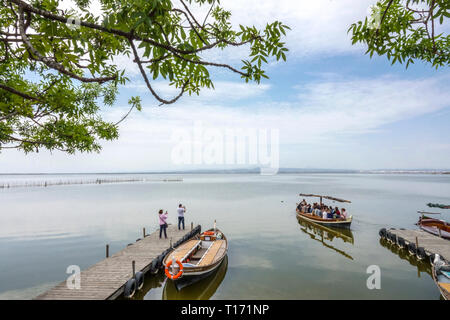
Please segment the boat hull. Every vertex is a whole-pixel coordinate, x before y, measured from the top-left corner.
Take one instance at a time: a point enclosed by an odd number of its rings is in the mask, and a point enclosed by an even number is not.
[[[309,214],[301,212],[297,209],[296,211],[297,213],[297,217],[304,219],[310,222],[311,222],[325,226],[339,228],[350,228],[350,227],[352,220],[352,216],[344,220],[334,219],[325,219]]]
[[[434,281],[440,292],[442,296],[445,300],[450,300],[450,291],[445,288],[444,287],[445,284],[439,281],[439,277],[437,274],[434,264],[432,262],[432,276]],[[448,286],[447,287],[448,289]]]
[[[186,268],[183,273],[182,277],[178,278],[180,279],[172,280],[177,290],[180,290],[186,287],[196,283],[206,278],[216,271],[218,268],[222,263],[226,256],[226,254],[222,259],[215,264],[209,268],[204,270],[190,270]]]
[[[212,263],[201,265],[184,265],[182,274],[179,278],[175,279],[168,279],[168,281],[173,281],[177,290],[179,290],[187,286],[195,283],[207,277],[215,271],[220,266],[224,259],[227,255],[228,248],[228,244],[226,236],[218,229],[216,230],[221,233],[225,242],[224,249],[220,254],[216,254],[211,262]],[[174,252],[178,249],[174,249],[173,251],[167,254],[163,261],[163,264],[165,267],[172,256],[172,252]],[[199,234],[192,239],[199,240]],[[206,231],[212,231],[215,229],[210,229]]]
[[[418,224],[421,229],[431,234],[450,240],[450,225],[444,221],[436,219],[430,218],[421,218],[417,224]]]

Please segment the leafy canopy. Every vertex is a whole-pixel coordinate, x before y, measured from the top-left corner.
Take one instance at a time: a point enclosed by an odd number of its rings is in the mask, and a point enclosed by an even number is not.
[[[134,109],[142,109],[140,96],[129,97],[130,110],[123,118],[115,123],[104,121],[100,115],[100,107],[111,106],[115,103],[119,85],[125,84],[129,80],[123,67],[114,62],[114,57],[121,55],[129,56],[137,65],[148,89],[160,104],[170,104],[176,102],[184,93],[199,94],[201,88],[214,88],[209,71],[214,68],[223,68],[237,74],[244,80],[259,83],[262,78],[268,78],[263,68],[270,58],[286,60],[287,49],[282,39],[289,27],[278,21],[268,23],[262,31],[252,26],[240,25],[236,31],[230,23],[231,13],[221,7],[218,0],[99,0],[101,5],[101,16],[96,16],[90,10],[90,0],[75,0],[76,8],[60,10],[60,0],[0,0],[0,149],[17,148],[27,152],[37,151],[41,149],[90,152],[101,150],[100,140],[112,140],[118,138],[118,125]],[[205,60],[202,54],[210,50],[225,49],[231,46],[248,46],[249,54],[240,67]],[[171,99],[163,99],[152,86],[152,82],[158,79],[165,79],[180,92]],[[206,9],[201,19],[192,13],[198,7]]]
[[[367,46],[367,53],[372,57],[374,53],[385,56],[394,63],[406,63],[406,67],[418,60],[430,63],[436,68],[448,66],[450,61],[450,35],[443,32],[448,25],[450,14],[450,0],[380,0],[373,6],[369,17],[366,17],[364,21],[359,21],[351,25],[349,29],[351,33],[353,44],[360,42]]]

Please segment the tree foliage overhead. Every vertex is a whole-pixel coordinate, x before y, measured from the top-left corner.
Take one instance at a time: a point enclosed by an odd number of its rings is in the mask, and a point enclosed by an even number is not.
[[[247,82],[252,81],[259,83],[262,78],[268,78],[263,68],[270,58],[286,60],[286,47],[282,39],[288,27],[277,21],[268,24],[261,31],[253,26],[240,25],[236,31],[230,23],[231,12],[224,10],[218,0],[100,0],[102,15],[97,16],[90,12],[90,0],[75,0],[76,7],[68,10],[61,10],[61,0],[0,0],[0,148],[17,148],[27,152],[38,151],[43,148],[51,150],[62,150],[67,152],[100,150],[100,140],[111,140],[118,137],[118,124],[135,108],[141,110],[141,99],[137,96],[129,98],[130,110],[122,119],[115,123],[104,121],[99,114],[102,105],[111,106],[116,100],[118,86],[127,82],[126,70],[114,61],[114,57],[127,54],[136,64],[147,87],[159,104],[170,104],[176,102],[184,93],[199,94],[201,88],[214,88],[209,71],[213,68],[222,68],[238,75]],[[249,54],[240,67],[235,67],[225,63],[208,61],[202,58],[203,53],[216,49],[224,49],[231,46],[249,46]],[[152,85],[153,80],[164,79],[178,89],[178,94],[169,99],[162,98]],[[200,17],[193,14],[196,7],[206,8],[205,13]]]
[[[393,64],[397,62],[406,63],[406,67],[418,60],[429,62],[436,68],[450,65],[450,35],[443,32],[445,26],[448,31],[450,14],[450,0],[380,0],[372,8],[371,15],[364,20],[351,25],[349,29],[352,35],[352,44],[360,42],[366,45],[371,58],[374,53],[386,56]]]

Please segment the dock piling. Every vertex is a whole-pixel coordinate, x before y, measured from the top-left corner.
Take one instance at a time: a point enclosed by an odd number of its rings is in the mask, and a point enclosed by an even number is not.
[[[143,231],[143,238],[147,237],[146,236],[146,231],[144,226]]]
[[[133,279],[135,279],[136,272],[135,271],[135,260],[133,260],[132,263],[132,271]]]
[[[110,257],[109,256],[109,244],[106,244],[106,258]]]

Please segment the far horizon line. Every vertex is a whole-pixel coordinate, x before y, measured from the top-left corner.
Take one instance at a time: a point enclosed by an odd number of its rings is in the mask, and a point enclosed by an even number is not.
[[[235,169],[207,169],[175,170],[147,171],[120,171],[98,172],[24,172],[0,173],[0,175],[75,175],[80,174],[93,175],[106,174],[104,175],[115,174],[203,174],[201,173],[208,174],[260,174],[260,168],[237,168]],[[421,169],[417,168],[413,169],[404,169],[400,168],[394,169],[335,169],[313,168],[281,168],[277,170],[279,174],[300,173],[340,173],[344,174],[367,173],[376,173],[380,174],[385,173],[394,173],[401,174],[414,173],[418,174],[422,173],[435,174],[450,174],[450,169]]]

